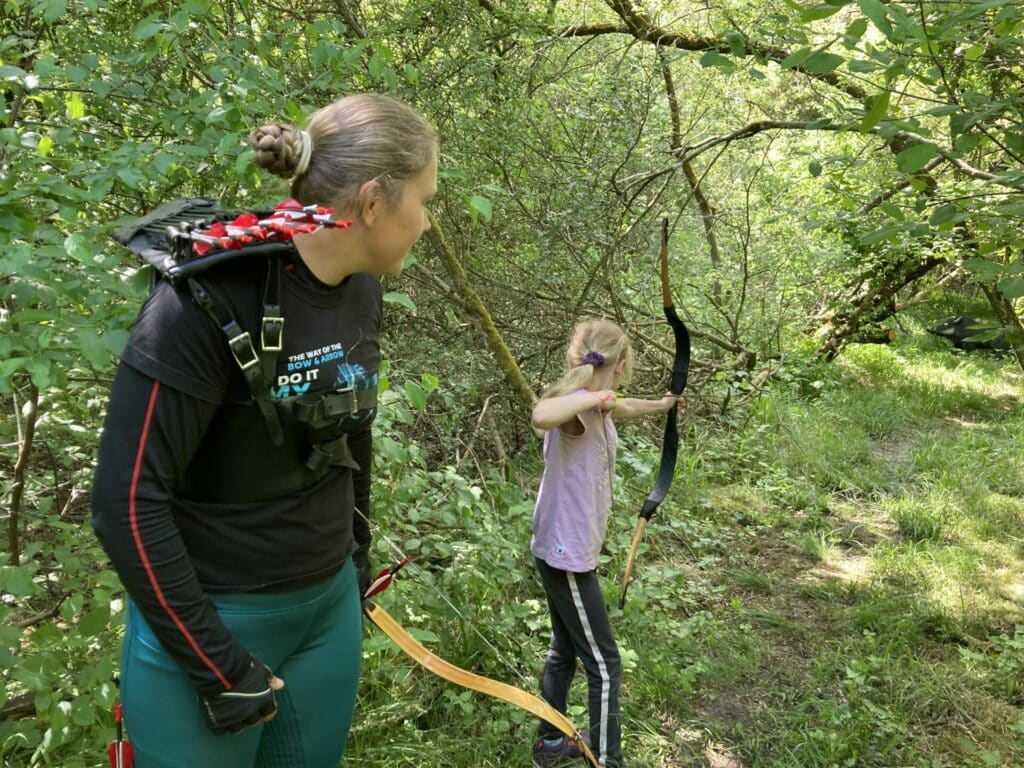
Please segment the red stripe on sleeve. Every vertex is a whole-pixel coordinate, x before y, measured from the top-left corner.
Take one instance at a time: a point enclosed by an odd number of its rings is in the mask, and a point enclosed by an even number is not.
[[[148,434],[160,386],[160,382],[154,381],[139,442],[131,483],[129,499],[129,520],[136,547],[152,588],[160,604],[200,659],[214,673],[226,690],[233,687],[224,675],[201,649],[192,635],[168,603],[161,589],[146,552],[138,527],[136,503],[137,488]]]

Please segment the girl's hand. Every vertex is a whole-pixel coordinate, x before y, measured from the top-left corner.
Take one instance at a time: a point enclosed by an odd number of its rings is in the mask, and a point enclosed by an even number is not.
[[[685,401],[682,395],[677,396],[672,394],[668,394],[659,400],[660,409],[664,412],[668,412],[674,405],[678,404],[681,410],[685,410]]]
[[[616,408],[617,402],[617,397],[614,391],[609,390],[596,391],[591,393],[596,399],[595,407],[599,410],[605,412],[612,411]]]

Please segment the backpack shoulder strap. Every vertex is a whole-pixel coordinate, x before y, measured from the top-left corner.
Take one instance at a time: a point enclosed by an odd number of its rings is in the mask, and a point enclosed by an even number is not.
[[[283,443],[284,437],[279,413],[271,396],[268,375],[272,377],[276,362],[277,352],[281,349],[283,318],[279,316],[279,295],[277,299],[277,316],[267,317],[266,291],[264,298],[264,313],[261,329],[261,353],[257,354],[251,334],[243,328],[229,308],[215,299],[198,277],[187,277],[186,282],[195,301],[213,320],[225,335],[229,349],[247,384],[254,401],[266,424],[272,443],[277,447]],[[273,257],[268,260],[268,272],[267,285],[275,284],[279,287],[280,259]],[[277,331],[275,343],[266,348],[268,320],[272,321]],[[271,279],[271,273],[278,273],[278,277]]]

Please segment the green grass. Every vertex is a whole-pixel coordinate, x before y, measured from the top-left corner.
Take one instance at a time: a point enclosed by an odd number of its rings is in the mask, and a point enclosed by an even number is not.
[[[688,515],[690,529],[651,529],[649,536],[662,538],[641,563],[642,581],[631,593],[632,599],[660,591],[659,572],[670,565],[691,572],[680,607],[697,605],[706,614],[697,678],[687,695],[676,696],[643,659],[627,677],[625,697],[651,720],[673,726],[638,731],[632,744],[631,764],[646,766],[709,765],[702,750],[710,744],[741,766],[1024,766],[1024,420],[1020,414],[1021,376],[1006,362],[984,357],[952,357],[946,348],[924,344],[924,348],[852,347],[818,388],[780,388],[752,410],[756,417],[738,433],[710,432],[691,449],[709,451],[694,466],[705,470],[674,492],[663,516],[675,508]],[[666,616],[652,617],[653,603],[622,617],[620,636],[649,638]]]
[[[626,756],[632,768],[726,765],[745,768],[971,768],[1024,766],[1024,427],[1022,376],[1006,361],[954,355],[928,338],[916,346],[853,346],[830,368],[810,361],[806,375],[797,369],[735,421],[688,423],[676,483],[645,538],[625,611],[611,611],[626,670],[622,695]],[[475,483],[448,476],[453,493],[436,499],[439,510],[422,519],[389,518],[387,535],[430,554],[417,577],[404,580],[386,599],[434,650],[460,665],[535,691],[547,641],[547,616],[527,550],[532,480],[519,488],[493,476]],[[503,704],[453,688],[422,672],[371,632],[350,761],[363,766],[527,766],[533,719]],[[609,606],[618,598],[617,582],[637,511],[657,463],[656,429],[624,428],[615,510],[601,568]],[[390,490],[396,503],[416,506],[423,469],[412,466],[407,484]],[[574,719],[583,722],[584,684],[579,674],[572,693]],[[522,478],[537,478],[538,466],[516,467]],[[420,541],[424,523],[448,520]],[[445,548],[428,545],[444,534]]]

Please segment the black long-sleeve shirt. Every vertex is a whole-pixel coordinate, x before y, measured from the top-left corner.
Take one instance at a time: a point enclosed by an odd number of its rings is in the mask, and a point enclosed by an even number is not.
[[[305,488],[253,501],[209,500],[181,490],[221,452],[238,449],[232,461],[259,456],[260,472],[273,474],[275,461],[295,461],[272,445],[257,408],[250,408],[252,423],[237,446],[223,429],[239,422],[223,419],[228,409],[250,401],[249,391],[217,325],[192,300],[188,292],[160,282],[143,308],[116,375],[101,441],[93,492],[93,526],[129,593],[167,651],[182,665],[199,693],[215,693],[228,689],[243,676],[251,658],[224,627],[209,598],[210,593],[296,589],[335,574],[355,549],[367,546],[372,439],[370,428],[375,410],[362,411],[339,423],[333,431],[347,433],[349,449],[359,469],[332,468],[326,476]],[[380,282],[373,276],[356,274],[335,288],[318,283],[296,257],[290,261],[281,285],[284,343],[271,391],[279,399],[350,386],[358,390],[376,387],[379,366]],[[262,262],[225,264],[202,281],[257,339],[264,271]]]

